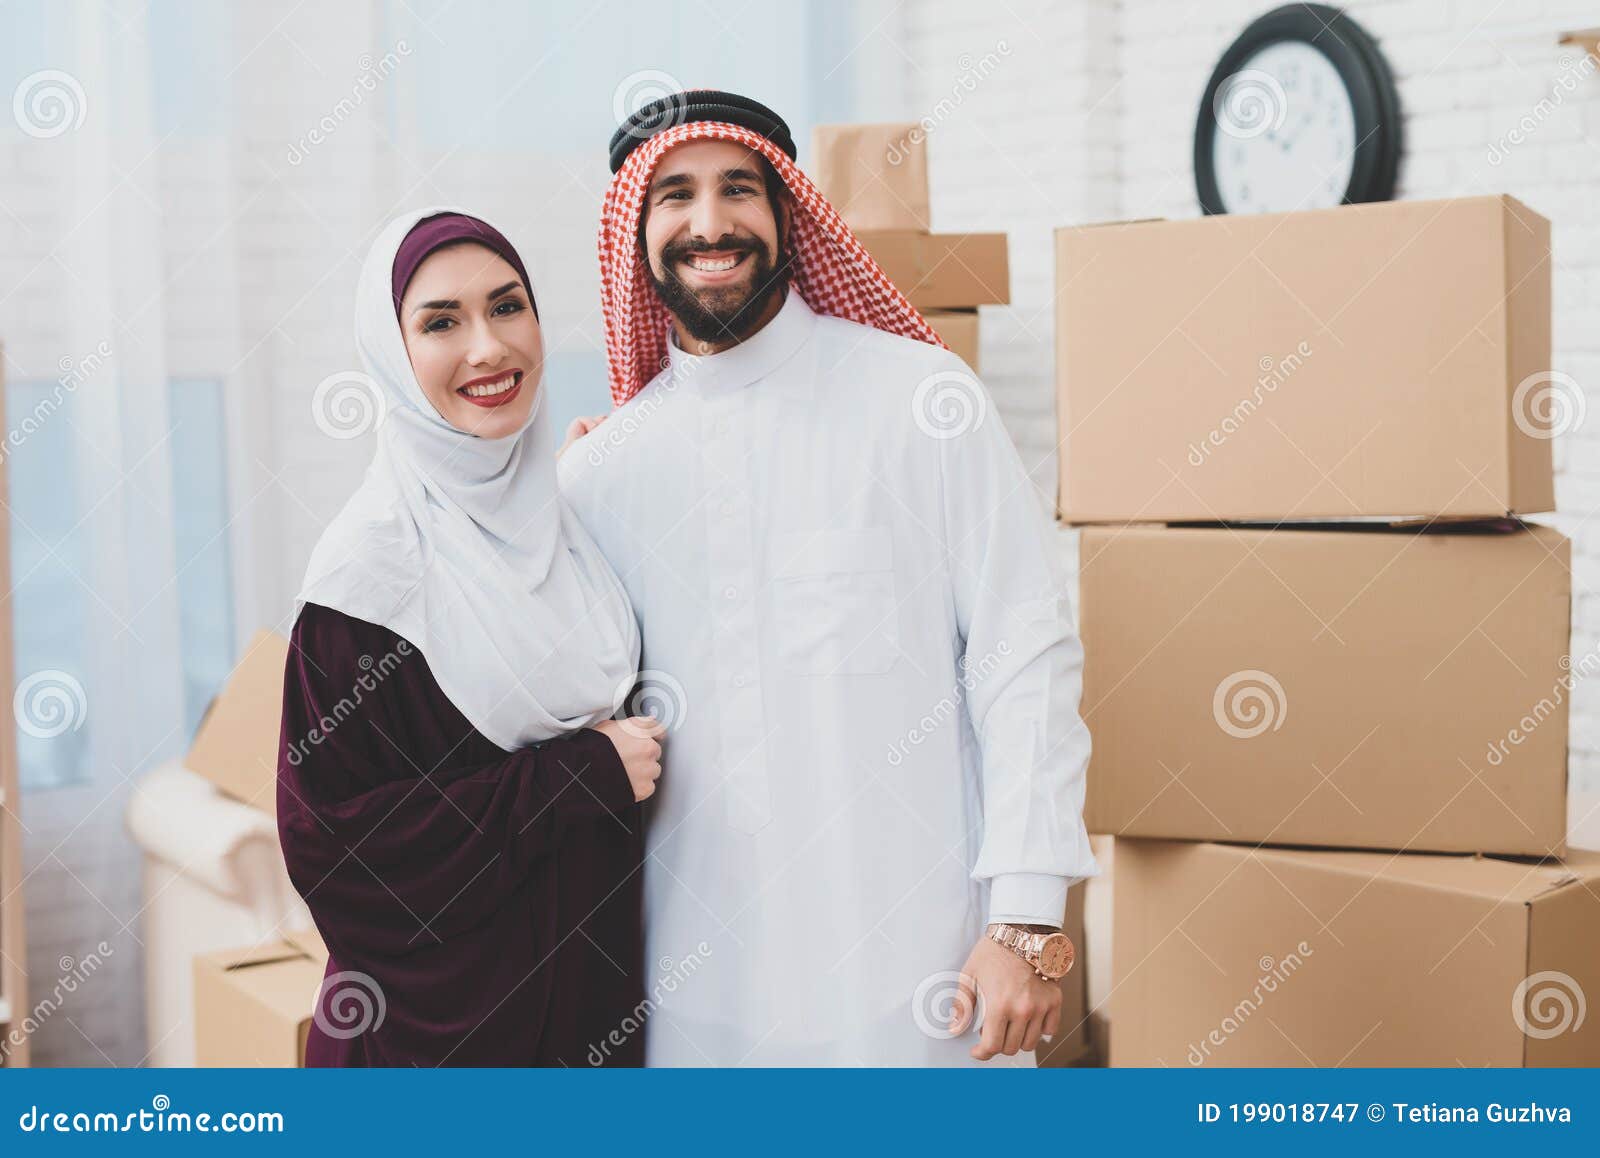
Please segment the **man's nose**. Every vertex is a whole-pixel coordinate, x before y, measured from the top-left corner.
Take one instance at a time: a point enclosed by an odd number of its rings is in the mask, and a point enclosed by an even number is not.
[[[704,198],[694,206],[690,222],[691,233],[695,239],[714,244],[731,231],[730,216],[720,198]]]

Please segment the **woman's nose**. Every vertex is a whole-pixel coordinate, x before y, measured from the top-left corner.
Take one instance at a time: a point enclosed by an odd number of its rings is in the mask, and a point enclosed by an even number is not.
[[[479,322],[474,328],[468,351],[468,360],[473,364],[492,365],[505,357],[507,348],[486,323]]]

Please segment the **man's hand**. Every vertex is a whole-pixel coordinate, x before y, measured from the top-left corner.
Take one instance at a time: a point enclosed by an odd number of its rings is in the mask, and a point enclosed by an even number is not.
[[[975,991],[984,1001],[984,1017],[979,1044],[969,1051],[974,1060],[988,1060],[1001,1053],[1008,1055],[1035,1049],[1041,1036],[1053,1036],[1059,1028],[1061,993],[1059,986],[1040,977],[1022,957],[985,936],[978,941],[962,970],[961,987],[948,1028],[953,1036],[963,1033],[970,1026],[976,1005]]]
[[[575,441],[583,437],[600,425],[605,420],[606,414],[596,416],[581,416],[573,420],[569,425],[565,433],[565,438],[557,453],[558,458]]]

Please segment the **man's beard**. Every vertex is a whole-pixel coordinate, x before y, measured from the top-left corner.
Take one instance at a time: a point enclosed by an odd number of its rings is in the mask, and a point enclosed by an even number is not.
[[[787,281],[789,263],[780,243],[776,261],[762,242],[753,238],[725,238],[714,245],[707,243],[675,242],[664,247],[660,260],[666,276],[658,277],[652,267],[649,273],[660,298],[692,338],[703,343],[721,343],[742,340],[776,294],[782,291]],[[679,277],[678,266],[692,252],[746,252],[751,274],[743,285],[694,290]]]

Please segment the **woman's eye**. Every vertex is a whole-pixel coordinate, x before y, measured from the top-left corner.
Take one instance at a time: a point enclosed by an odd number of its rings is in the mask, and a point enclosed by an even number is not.
[[[455,323],[452,318],[446,317],[440,317],[430,320],[424,327],[424,332],[443,332]]]
[[[507,300],[496,304],[494,312],[497,314],[503,314],[519,312],[525,307],[519,301],[511,300]]]

